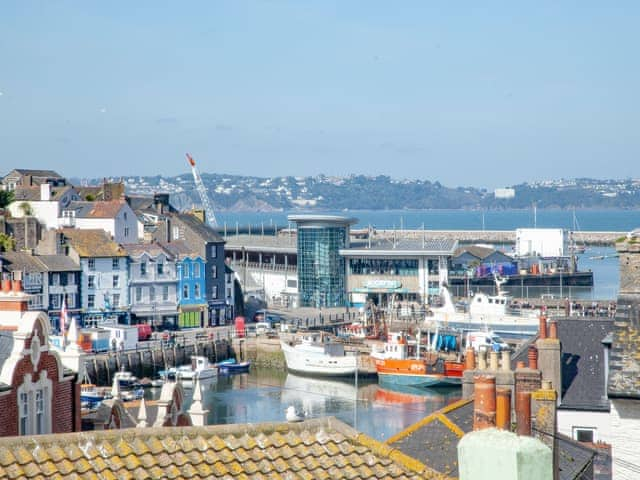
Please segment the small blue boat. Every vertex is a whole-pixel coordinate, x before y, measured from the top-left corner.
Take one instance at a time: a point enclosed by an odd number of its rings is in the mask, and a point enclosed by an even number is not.
[[[249,371],[251,361],[246,361],[238,363],[235,358],[229,358],[231,359],[224,360],[216,364],[217,367],[220,374],[226,374],[245,373]]]

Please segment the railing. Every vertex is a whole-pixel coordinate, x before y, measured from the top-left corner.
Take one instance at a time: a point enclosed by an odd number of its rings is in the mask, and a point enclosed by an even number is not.
[[[268,270],[275,271],[285,271],[293,273],[297,271],[297,265],[288,265],[267,263],[251,262],[236,261],[231,264],[233,268],[237,270],[237,269],[246,267],[252,269]]]

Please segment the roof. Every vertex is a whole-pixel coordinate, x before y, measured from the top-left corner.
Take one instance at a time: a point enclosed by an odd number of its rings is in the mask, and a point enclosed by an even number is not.
[[[640,298],[634,294],[625,294],[621,293],[618,297],[616,311],[614,334],[609,363],[608,394],[609,398],[627,398],[640,399],[640,357],[638,353],[640,349]]]
[[[595,319],[583,318],[577,319],[563,318],[558,321],[558,336],[562,346],[562,396],[560,408],[587,410],[609,410],[605,381],[605,367],[604,348],[602,341],[614,329],[614,323],[612,319]]]
[[[505,253],[493,248],[486,247],[478,245],[471,245],[467,246],[463,246],[456,249],[453,256],[457,257],[465,253],[468,253],[473,256],[481,260],[485,259],[495,253],[508,257]]]
[[[295,222],[298,228],[313,227],[330,227],[341,226],[346,227],[357,223],[358,221],[356,218],[334,215],[304,214],[295,214],[293,215],[288,215],[287,220],[290,222]]]
[[[185,241],[181,240],[175,240],[167,243],[161,242],[160,245],[172,255],[178,259],[189,258],[195,259],[196,258],[203,258],[199,254],[190,247]]]
[[[76,201],[70,202],[69,206],[64,209],[66,210],[74,210],[76,218],[115,218],[126,203],[124,200],[113,200],[111,201],[97,201],[93,202],[85,201]]]
[[[17,186],[14,191],[14,201],[41,201],[41,186]],[[50,197],[51,201],[55,201],[67,191],[72,189],[73,187],[69,185],[59,187],[53,186],[50,187]]]
[[[79,478],[256,478],[310,478],[319,479],[342,478],[375,479],[382,478],[405,479],[434,479],[443,477],[425,469],[424,465],[354,430],[334,418],[325,418],[290,424],[275,423],[224,425],[201,427],[171,427],[98,431],[30,437],[0,437],[0,476],[12,478],[66,478],[74,474]]]
[[[21,175],[30,175],[36,177],[64,178],[56,172],[52,170],[28,169],[13,169],[8,175],[13,172],[17,172]]]
[[[80,229],[66,228],[61,230],[68,241],[80,257],[125,257],[127,254],[123,247],[112,240],[108,233],[101,229]]]
[[[297,254],[297,236],[293,235],[261,235],[259,231],[254,234],[250,235],[246,234],[234,235],[230,235],[226,237],[225,250],[245,250],[249,252],[259,252],[282,253]]]
[[[169,250],[165,248],[160,243],[154,242],[149,243],[124,244],[123,247],[129,256],[133,258],[141,257],[145,253],[154,258],[162,254],[169,258],[174,256]]]
[[[80,271],[81,269],[79,265],[71,258],[65,255],[38,255],[37,258],[45,267],[49,271]]]
[[[431,238],[423,240],[401,238],[394,243],[391,239],[375,239],[370,242],[367,240],[358,240],[350,242],[349,248],[344,249],[340,249],[340,255],[347,256],[377,256],[381,255],[392,256],[410,256],[433,255],[452,256],[457,246],[457,240],[447,239],[439,239]]]
[[[219,243],[224,242],[224,239],[213,229],[192,215],[183,213],[172,214],[172,218],[178,219],[186,228],[188,228],[196,235],[206,242],[210,242]]]
[[[430,468],[449,476],[458,477],[458,468],[457,445],[463,435],[473,430],[473,398],[463,399],[433,413],[389,439],[385,442],[410,457],[414,458]],[[559,455],[560,480],[576,480],[591,462],[596,452],[567,437],[558,437]]]
[[[6,270],[11,271],[40,272],[46,271],[46,267],[39,261],[39,257],[23,252],[8,251],[2,253],[0,256],[2,259],[3,266]]]

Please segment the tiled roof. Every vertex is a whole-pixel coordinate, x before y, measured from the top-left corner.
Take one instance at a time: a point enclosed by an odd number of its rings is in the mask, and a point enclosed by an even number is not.
[[[14,201],[41,201],[41,186],[18,186],[14,191]],[[57,200],[65,192],[73,188],[68,185],[66,186],[57,187],[51,186],[50,198],[53,201]]]
[[[79,265],[71,258],[65,255],[38,255],[37,257],[42,263],[48,271],[56,272],[61,271],[80,271],[81,269]]]
[[[129,256],[133,258],[139,257],[146,253],[152,257],[156,257],[163,254],[167,257],[171,257],[174,255],[167,249],[166,249],[160,244],[156,242],[150,243],[125,244],[123,247],[126,251]]]
[[[22,175],[30,175],[36,177],[64,178],[56,172],[52,170],[28,169],[14,169],[12,172],[14,171]]]
[[[562,347],[562,391],[561,408],[597,410],[609,410],[605,381],[605,365],[603,340],[614,328],[613,319],[598,319],[580,318],[576,319],[564,318],[558,321],[558,334]]]
[[[2,253],[0,256],[2,259],[3,266],[6,270],[13,271],[38,272],[42,272],[46,270],[46,267],[39,261],[39,257],[22,252],[7,251]]]
[[[433,413],[389,439],[385,442],[408,456],[414,458],[430,468],[454,478],[458,476],[457,445],[462,436],[473,430],[473,398],[461,400]],[[558,437],[560,480],[573,480],[582,479],[580,475],[594,458],[596,452],[566,437]]]
[[[66,228],[62,230],[69,243],[76,251],[80,257],[122,257],[127,256],[126,251],[118,244],[113,241],[106,231],[99,229],[80,229]]]
[[[85,201],[72,201],[65,210],[74,210],[77,218],[115,218],[126,202],[122,200],[114,200],[110,201],[97,201],[93,202]]]
[[[160,478],[190,478],[194,479],[227,478],[277,479],[282,478],[317,479],[440,479],[444,477],[428,470],[419,462],[352,429],[334,418],[324,418],[293,424],[222,425],[205,427],[174,427],[84,432],[80,433],[23,437],[0,438],[0,478],[133,478],[137,479]]]

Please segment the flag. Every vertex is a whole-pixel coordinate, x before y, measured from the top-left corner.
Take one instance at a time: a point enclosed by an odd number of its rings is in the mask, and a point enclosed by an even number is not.
[[[67,316],[66,299],[64,295],[63,294],[62,307],[61,305],[60,316],[60,326],[61,334],[63,338],[63,342],[66,337],[66,328]]]

